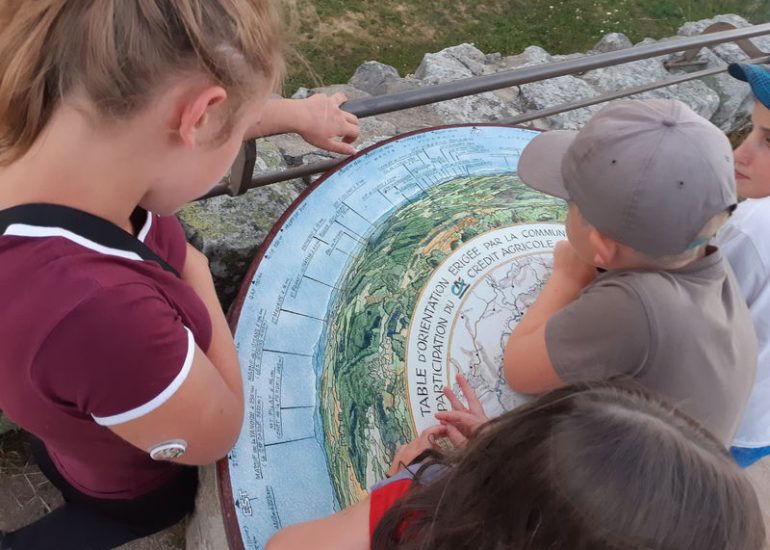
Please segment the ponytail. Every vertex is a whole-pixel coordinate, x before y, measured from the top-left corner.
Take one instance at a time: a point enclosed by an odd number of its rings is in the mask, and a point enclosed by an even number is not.
[[[50,56],[46,55],[46,43],[52,28],[67,0],[48,2],[9,1],[4,8],[0,22],[3,26],[0,36],[0,166],[9,164],[26,152],[46,125],[59,100],[59,92],[56,88],[58,77],[56,67],[52,66]]]
[[[222,132],[229,131],[240,106],[258,91],[278,86],[283,73],[283,46],[275,13],[267,0],[3,0],[0,9],[0,166],[8,165],[24,155],[38,138],[58,106],[75,90],[90,101],[100,116],[113,119],[131,116],[146,106],[155,92],[179,71],[198,72],[227,90],[231,108]]]

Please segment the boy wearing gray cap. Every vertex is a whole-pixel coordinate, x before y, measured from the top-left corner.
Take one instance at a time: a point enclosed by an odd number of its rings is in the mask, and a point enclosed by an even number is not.
[[[568,241],[560,242],[554,253],[554,270],[542,293],[508,339],[503,368],[510,387],[523,393],[537,393],[570,383],[625,376],[634,378],[689,413],[728,446],[733,437],[752,386],[756,370],[757,348],[750,316],[732,273],[718,250],[708,244],[737,204],[731,144],[721,131],[679,101],[626,101],[612,102],[593,117],[581,131],[548,131],[534,138],[522,153],[519,164],[519,178],[535,189],[568,200],[569,208],[566,224]]]

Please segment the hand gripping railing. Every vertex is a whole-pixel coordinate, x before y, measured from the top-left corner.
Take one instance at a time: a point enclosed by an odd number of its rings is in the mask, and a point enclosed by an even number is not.
[[[770,34],[770,23],[737,29],[729,23],[717,23],[705,30],[701,35],[644,45],[556,62],[527,67],[435,85],[388,95],[369,97],[346,102],[341,108],[362,118],[387,113],[489,91],[585,72],[591,70],[684,51],[682,58],[667,63],[667,67],[697,66],[696,57],[701,48],[734,41],[750,58],[746,63],[770,62],[770,52],[760,51],[748,38]],[[324,172],[338,165],[344,158],[329,159],[308,165],[263,173],[252,177],[256,159],[256,146],[254,140],[245,142],[228,178],[201,199],[224,194],[239,195],[253,188]],[[719,67],[685,74],[659,81],[549,108],[525,113],[509,119],[497,121],[501,124],[518,124],[667,86],[724,72],[727,67]]]

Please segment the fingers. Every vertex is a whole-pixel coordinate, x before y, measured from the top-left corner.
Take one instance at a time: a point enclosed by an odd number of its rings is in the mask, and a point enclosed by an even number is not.
[[[446,396],[451,405],[453,410],[459,411],[463,411],[467,410],[465,407],[451,388],[447,386],[443,390],[444,395]]]
[[[468,440],[466,436],[452,424],[446,424],[446,436],[453,445],[457,448],[463,448],[467,444]]]
[[[356,119],[355,124],[349,123],[348,122],[348,126],[343,134],[343,138],[342,141],[346,143],[351,143],[355,141],[359,138],[361,131]]]
[[[419,440],[423,441],[427,445],[424,450],[428,448],[433,448],[436,444],[436,440],[447,436],[447,429],[446,425],[438,424],[425,429],[420,435]]]
[[[466,428],[471,431],[476,428],[479,424],[483,423],[484,419],[470,412],[464,411],[449,411],[445,412],[439,412],[434,415],[439,421],[453,424],[462,428]]]
[[[448,428],[444,425],[438,424],[425,429],[419,436],[408,443],[400,446],[395,453],[391,466],[387,473],[388,476],[393,475],[410,463],[418,456],[426,450],[436,448],[438,439],[448,437]]]
[[[462,374],[458,374],[456,379],[460,388],[468,403],[468,408],[474,413],[483,415],[485,414],[482,406],[475,392],[470,385],[467,380]]]
[[[320,145],[322,148],[332,152],[348,155],[351,155],[357,152],[356,148],[349,143],[345,141],[339,141],[332,139],[327,139],[322,143]]]

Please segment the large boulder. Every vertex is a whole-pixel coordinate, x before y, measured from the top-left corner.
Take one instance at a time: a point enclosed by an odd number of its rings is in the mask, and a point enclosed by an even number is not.
[[[626,89],[672,78],[672,74],[668,72],[659,59],[646,59],[620,65],[593,70],[584,75],[583,79],[594,87],[604,92],[613,92],[619,90]],[[704,83],[696,80],[673,85],[637,94],[632,98],[645,99],[677,99],[688,105],[699,114],[705,118],[710,119],[718,110],[720,103],[719,95]]]
[[[475,122],[489,122],[508,119],[519,113],[518,104],[514,99],[514,95],[509,93],[506,98],[506,90],[498,92],[485,92],[471,96],[467,96],[437,103],[432,106],[441,118],[444,124]]]
[[[521,102],[524,111],[535,111],[560,105],[569,102],[595,97],[599,93],[592,86],[577,77],[569,75],[519,86]],[[535,121],[535,125],[547,129],[577,129],[583,126],[599,108],[594,106],[555,115],[542,120]],[[517,56],[512,56],[504,60],[510,69],[539,65],[560,60],[540,47],[530,46]]]
[[[719,107],[711,117],[711,121],[726,133],[731,133],[743,127],[750,117],[753,106],[753,98],[749,85],[730,76],[725,71],[702,79],[701,81],[714,91],[719,99]],[[727,63],[713,51],[707,48],[702,48],[698,55],[698,61],[705,62],[705,68],[726,68]],[[672,55],[670,59],[677,59],[678,55]]]
[[[632,47],[634,45],[631,41],[625,34],[612,32],[604,35],[596,45],[590,50],[594,53],[603,53],[620,50]]]
[[[373,95],[381,95],[387,92],[387,83],[399,80],[400,78],[398,71],[394,67],[375,61],[368,61],[359,66],[347,84]]]
[[[471,44],[467,43],[444,49],[439,52],[426,54],[415,72],[415,78],[422,80],[430,84],[442,83],[484,74],[491,72],[487,65],[486,55]]]

